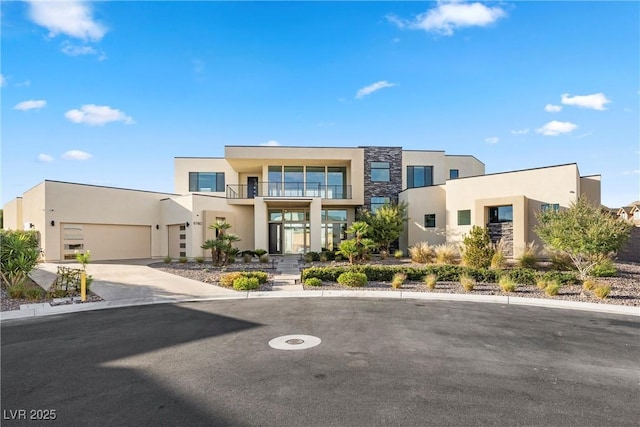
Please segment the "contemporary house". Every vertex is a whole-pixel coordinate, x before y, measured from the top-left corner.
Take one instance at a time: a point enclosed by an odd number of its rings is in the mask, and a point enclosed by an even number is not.
[[[49,261],[72,258],[76,250],[91,250],[93,259],[125,259],[158,257],[203,256],[202,243],[216,235],[209,227],[220,220],[228,221],[242,240],[236,245],[242,250],[261,248],[272,254],[293,254],[337,248],[360,209],[375,210],[387,202],[407,202],[409,220],[399,243],[402,250],[422,240],[436,245],[445,242],[458,243],[473,225],[488,226],[494,239],[505,238],[513,255],[517,256],[528,241],[535,240],[535,214],[542,209],[563,209],[582,194],[595,203],[600,204],[600,176],[580,176],[576,163],[485,175],[485,165],[471,155],[449,155],[442,151],[404,150],[400,147],[355,147],[347,148],[226,146],[224,158],[201,158],[181,157],[175,158],[174,193],[161,193],[46,180],[4,206],[4,227],[10,229],[34,229],[40,231],[41,245]]]

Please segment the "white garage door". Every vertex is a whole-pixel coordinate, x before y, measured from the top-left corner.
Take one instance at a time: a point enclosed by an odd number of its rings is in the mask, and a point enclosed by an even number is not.
[[[151,226],[94,224],[63,224],[63,241],[65,256],[70,253],[76,248],[91,251],[91,260],[139,259],[151,257]],[[75,236],[77,246],[69,245],[69,236]],[[67,230],[65,239],[65,229]]]

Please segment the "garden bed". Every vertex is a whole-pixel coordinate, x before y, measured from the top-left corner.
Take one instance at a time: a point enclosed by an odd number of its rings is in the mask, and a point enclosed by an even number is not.
[[[211,263],[202,263],[189,262],[185,263],[154,263],[149,265],[149,267],[172,274],[220,287],[220,279],[224,274],[241,271],[254,272],[264,272],[268,274],[269,279],[266,283],[262,283],[257,291],[270,291],[272,288],[272,278],[276,270],[271,268],[272,263],[235,263],[220,267],[215,266]]]
[[[65,299],[53,298],[36,283],[31,278],[27,278],[24,284],[25,288],[36,288],[41,290],[40,297],[36,299],[29,299],[25,297],[21,298],[11,298],[7,290],[3,285],[1,288],[1,311],[8,311],[19,310],[21,305],[28,304],[48,303],[52,305],[58,305],[80,303],[72,301],[71,298]],[[87,293],[87,300],[84,302],[96,302],[103,301],[102,298],[90,291]]]

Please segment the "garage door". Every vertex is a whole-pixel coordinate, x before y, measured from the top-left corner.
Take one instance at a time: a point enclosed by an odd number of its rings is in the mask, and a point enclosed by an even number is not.
[[[151,257],[151,226],[119,225],[97,224],[64,224],[62,237],[64,248],[65,257],[76,248],[91,251],[91,260],[139,259]],[[76,238],[75,245],[69,245],[70,235]]]

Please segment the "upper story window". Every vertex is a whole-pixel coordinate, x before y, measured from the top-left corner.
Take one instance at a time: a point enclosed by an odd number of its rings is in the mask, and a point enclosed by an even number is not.
[[[457,211],[458,221],[458,225],[471,225],[471,211],[469,210],[459,210]]]
[[[389,162],[371,162],[371,181],[378,182],[390,182],[390,169]]]
[[[513,209],[512,205],[507,205],[503,206],[489,207],[489,223],[493,223],[512,222],[513,220]]]
[[[558,212],[559,210],[559,204],[542,204],[541,207],[541,211],[553,210],[554,212]]]
[[[433,185],[433,166],[407,166],[407,188],[417,188],[422,187],[429,186]]]
[[[189,192],[225,192],[225,177],[223,172],[189,172]]]
[[[459,170],[457,169],[450,169],[449,172],[449,179],[455,179],[459,178]]]
[[[375,213],[377,209],[378,209],[386,204],[390,203],[390,198],[388,197],[371,197],[370,212]]]

